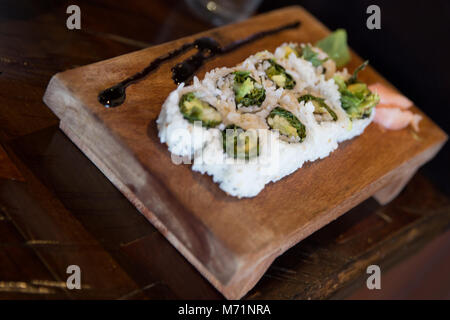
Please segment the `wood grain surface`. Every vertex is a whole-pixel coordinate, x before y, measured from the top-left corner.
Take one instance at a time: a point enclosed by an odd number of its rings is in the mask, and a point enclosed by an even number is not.
[[[59,120],[41,100],[52,74],[206,30],[211,26],[192,15],[182,1],[168,0],[141,1],[77,0],[82,12],[82,30],[68,30],[65,25],[66,8],[74,2],[46,0],[38,1],[4,0],[0,4],[0,141],[8,157],[23,177],[22,181],[0,177],[0,299],[221,299],[221,295],[134,207],[58,127]],[[371,197],[278,257],[245,299],[314,299],[345,298],[366,281],[366,268],[370,263],[380,265],[383,273],[391,270],[448,230],[450,225],[450,199],[445,192],[446,179],[441,183],[433,178],[448,169],[445,155],[441,152],[435,160],[417,173],[395,200],[382,207]],[[354,1],[337,13],[322,1],[305,1],[305,6],[323,18],[325,23],[332,28],[347,27],[350,43],[371,54],[365,55],[399,86],[414,92],[423,92],[424,82],[404,81],[407,71],[401,62],[393,67],[390,57],[376,50],[378,32],[361,32],[361,21],[353,18],[364,11],[363,4]],[[428,24],[421,24],[400,43],[408,48],[408,39],[416,38],[425,43],[439,42],[439,38],[433,31],[440,27],[442,19],[431,13],[442,9],[424,3],[415,13]],[[404,14],[405,6],[390,1],[384,5],[382,41],[392,31],[390,46],[406,34],[397,27]],[[431,275],[411,264],[402,270],[404,278],[413,281],[419,273],[425,283],[442,285],[443,276],[429,259],[425,264],[433,271]],[[82,290],[65,290],[67,265],[82,263]],[[416,102],[442,124],[446,124],[439,108],[434,109],[427,99]],[[435,290],[431,296],[416,286],[420,298],[440,297]],[[395,284],[399,290],[407,294],[412,287]],[[281,5],[265,1],[262,8]],[[445,247],[439,247],[439,256],[446,255]],[[407,19],[415,11],[411,7]],[[63,233],[54,234],[60,227]],[[100,254],[102,259],[91,259]],[[103,270],[116,270],[115,274]]]
[[[240,298],[258,281],[276,257],[298,242],[338,217],[375,193],[381,202],[387,203],[399,192],[419,167],[434,156],[446,140],[446,134],[424,115],[418,139],[408,129],[386,133],[372,123],[361,137],[344,143],[328,158],[307,165],[293,174],[274,184],[270,184],[255,198],[239,200],[228,196],[220,190],[210,177],[191,172],[189,165],[173,165],[165,145],[159,144],[155,122],[163,102],[176,85],[170,80],[172,62],[163,66],[143,81],[127,89],[127,101],[119,108],[107,109],[97,102],[98,92],[116,83],[146,66],[151,60],[199,36],[195,35],[165,44],[58,74],[50,82],[44,100],[61,120],[60,127],[71,139],[124,194],[211,283],[228,298]],[[212,30],[202,34],[211,36],[224,44],[262,30],[298,20],[303,24],[298,30],[285,31],[276,36],[263,39],[210,62],[198,73],[200,77],[209,69],[219,66],[232,66],[251,54],[264,49],[272,50],[285,41],[314,42],[326,36],[328,30],[300,7],[291,7],[255,17],[242,23]],[[366,83],[387,82],[377,73],[369,67],[360,77]],[[361,63],[361,59],[353,54],[350,70]]]
[[[0,179],[10,179],[23,181],[23,177],[20,172],[16,167],[9,157],[5,150],[0,146]]]

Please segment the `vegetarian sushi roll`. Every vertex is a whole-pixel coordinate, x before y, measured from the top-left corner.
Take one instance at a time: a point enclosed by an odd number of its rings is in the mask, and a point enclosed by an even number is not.
[[[230,195],[238,197],[252,197],[257,195],[267,183],[276,181],[302,167],[305,162],[325,157],[338,147],[338,143],[361,134],[373,119],[378,98],[366,85],[358,80],[357,75],[367,64],[362,65],[351,75],[346,71],[336,71],[336,63],[322,50],[309,44],[284,43],[272,53],[267,51],[258,52],[232,68],[217,68],[207,73],[201,82],[196,76],[190,86],[182,84],[172,92],[164,103],[157,122],[161,142],[166,144],[173,155],[184,157],[192,161],[192,170],[211,175],[220,188]]]

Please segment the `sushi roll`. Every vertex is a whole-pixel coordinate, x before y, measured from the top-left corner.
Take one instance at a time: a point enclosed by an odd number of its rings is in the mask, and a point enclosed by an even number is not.
[[[269,59],[264,61],[264,64],[266,64],[265,73],[268,78],[273,81],[277,88],[290,89],[294,89],[296,82],[293,78],[291,74],[287,72],[285,68],[276,62],[275,59]]]
[[[312,46],[311,44],[306,44],[286,43],[277,48],[275,52],[276,57],[288,59],[292,55],[297,58],[299,58],[310,63],[315,70],[317,75],[323,74],[326,79],[330,79],[336,71],[336,65],[334,61],[324,52],[320,48]]]
[[[267,118],[267,122],[270,128],[274,130],[278,130],[282,139],[288,142],[297,143],[301,142],[305,139],[306,135],[306,131],[305,127],[297,117],[291,112],[281,107],[277,106],[272,110]]]
[[[203,87],[196,77],[193,85],[185,87],[182,83],[175,91],[171,93],[164,103],[157,121],[158,133],[161,142],[167,144],[170,152],[175,155],[182,157],[192,158],[196,152],[202,149],[209,139],[209,128],[221,125],[222,116],[215,107],[216,100],[214,96]]]
[[[202,126],[209,128],[214,127],[218,125],[222,122],[222,117],[215,107],[209,103],[198,96],[197,92],[191,91],[182,95],[180,99],[179,106],[180,111],[184,119],[191,123],[200,122]]]
[[[273,52],[266,51],[258,52],[232,68],[217,68],[206,73],[202,81],[195,77],[192,85],[186,86],[182,84],[170,94],[164,103],[157,122],[161,142],[167,144],[170,152],[178,156],[186,157],[192,160],[192,170],[210,175],[223,191],[239,198],[256,196],[268,183],[277,181],[301,168],[304,164],[327,156],[338,147],[338,143],[361,134],[374,117],[374,107],[378,101],[378,96],[372,93],[365,84],[357,80],[357,74],[365,65],[360,66],[352,76],[346,70],[337,72],[334,62],[321,50],[309,44],[284,43]]]

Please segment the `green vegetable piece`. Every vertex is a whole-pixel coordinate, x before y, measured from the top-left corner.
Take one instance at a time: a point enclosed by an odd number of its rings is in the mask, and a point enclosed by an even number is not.
[[[234,125],[228,125],[222,133],[223,139],[223,148],[229,157],[236,158],[248,160],[253,158],[259,156],[259,138],[256,130],[244,130],[238,126]]]
[[[306,137],[306,127],[300,122],[298,118],[294,116],[291,112],[280,107],[276,107],[271,111],[266,120],[269,127],[275,130],[279,130],[280,134],[290,139],[293,138],[298,142],[302,142]]]
[[[370,60],[365,60],[361,65],[356,68],[353,74],[347,81],[347,86],[348,84],[352,84],[356,82],[357,82],[357,76],[360,71],[361,71],[368,65],[369,61]]]
[[[364,83],[354,83],[347,86],[347,90],[349,91],[358,98],[363,100],[364,98],[370,94],[370,92],[366,84]]]
[[[322,60],[318,58],[318,53],[313,50],[310,45],[305,45],[302,49],[300,46],[298,50],[300,50],[299,55],[304,59],[311,62],[314,67],[318,67],[318,66],[322,65],[322,63],[326,61],[326,59]]]
[[[192,123],[196,121],[201,121],[203,127],[214,127],[222,122],[222,117],[220,113],[212,106],[208,103],[197,98],[193,92],[190,92],[183,95],[180,100],[179,105],[180,111],[185,119]]]
[[[241,105],[245,107],[254,106],[252,105],[260,106],[265,99],[265,90],[261,84],[251,77],[249,71],[237,71],[233,73],[234,75],[234,81],[233,88],[235,95],[236,106]]]
[[[373,109],[379,101],[379,96],[370,91],[365,83],[359,82],[356,78],[358,72],[364,68],[367,63],[363,63],[354,73],[354,80],[345,82],[342,77],[335,75],[334,79],[338,86],[341,97],[340,99],[342,107],[347,113],[351,120],[358,119],[362,119],[368,117]]]
[[[343,77],[337,74],[335,74],[333,78],[335,82],[338,86],[338,89],[339,91],[344,90],[346,89],[346,85],[345,81]]]
[[[347,32],[343,29],[338,29],[326,37],[318,41],[315,45],[328,54],[329,57],[334,60],[338,68],[343,66],[347,64],[350,60],[350,53],[347,44]]]
[[[345,90],[341,92],[341,103],[342,107],[347,113],[352,120],[355,119],[359,119],[363,118],[363,116],[364,112],[359,108],[363,101],[364,100],[357,97],[349,91]]]
[[[269,59],[268,62],[270,62],[271,66],[265,70],[265,72],[269,79],[270,79],[278,86],[276,87],[281,87],[285,89],[293,89],[295,86],[296,82],[295,82],[290,74],[286,73],[286,70],[280,65],[276,63],[274,59]]]
[[[328,106],[323,98],[316,97],[312,95],[308,94],[306,94],[298,98],[299,103],[300,102],[306,102],[311,101],[313,104],[315,108],[314,113],[323,115],[324,114],[329,114],[334,122],[338,119],[338,118],[336,114],[332,109],[332,108]]]
[[[371,93],[367,95],[363,100],[357,97],[348,90],[341,94],[341,103],[343,108],[347,113],[352,120],[356,119],[360,119],[367,118],[370,114],[372,110],[377,104],[379,101],[379,95]]]
[[[250,78],[247,78],[242,84],[237,91],[236,95],[236,99],[238,100],[242,100],[246,95],[250,94],[253,89],[254,89],[254,85]]]
[[[364,118],[369,117],[372,110],[379,102],[380,98],[379,98],[378,94],[370,93],[363,101],[359,106],[360,112],[363,115],[360,117]]]
[[[370,91],[365,83],[358,81],[357,77],[358,73],[368,65],[368,61],[366,61],[357,68],[356,68],[352,76],[346,81],[339,75],[335,75],[333,78],[338,86],[341,97],[340,99],[342,107],[349,116],[351,120],[358,119],[362,119],[370,116],[372,109],[379,103],[379,96]]]

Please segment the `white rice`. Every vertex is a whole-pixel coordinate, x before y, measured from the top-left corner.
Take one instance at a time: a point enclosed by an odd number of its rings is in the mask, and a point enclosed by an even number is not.
[[[310,62],[297,57],[293,52],[286,58],[284,49],[288,44],[283,44],[275,50],[274,54],[267,51],[260,52],[249,57],[234,68],[217,68],[207,73],[201,82],[195,77],[192,85],[188,86],[181,85],[171,93],[164,103],[157,122],[160,141],[167,144],[170,152],[174,155],[184,157],[193,160],[192,170],[212,176],[214,182],[218,183],[221,189],[230,195],[238,197],[252,197],[257,195],[267,183],[277,181],[302,167],[304,163],[326,157],[338,147],[338,143],[361,134],[374,118],[374,108],[369,118],[351,121],[341,106],[339,89],[333,79],[325,79],[321,67],[315,68]],[[234,124],[246,130],[258,130],[260,140],[258,157],[250,160],[234,159],[226,154],[223,149],[222,131],[229,124]],[[179,100],[182,95],[189,92],[195,92],[198,97],[214,106],[222,115],[223,123],[216,128],[207,128],[195,125],[184,119],[179,108]],[[232,71],[245,70],[250,71],[253,78],[262,83],[266,91],[266,97],[261,106],[253,106],[237,109],[232,88]],[[306,138],[300,143],[290,143],[283,140],[277,131],[269,130],[266,119],[272,109],[279,106],[294,114],[306,127]],[[291,90],[279,88],[265,76],[266,59],[275,59],[296,81],[295,87]],[[298,102],[296,98],[305,93],[321,96],[338,116],[338,121],[319,121],[314,113],[314,105],[310,102]],[[320,52],[321,59],[324,53]]]

